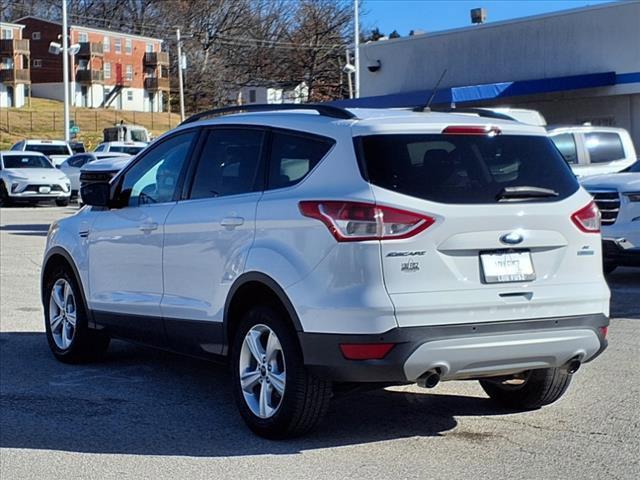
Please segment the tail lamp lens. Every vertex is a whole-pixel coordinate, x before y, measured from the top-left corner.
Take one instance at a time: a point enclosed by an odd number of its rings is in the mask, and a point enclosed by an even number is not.
[[[368,203],[340,201],[304,201],[299,204],[300,212],[305,216],[322,221],[338,242],[373,240],[400,239],[412,237],[435,223],[435,219],[425,215]]]
[[[600,212],[594,201],[592,201],[587,205],[570,216],[573,222],[582,232],[589,233],[596,233],[600,232],[601,220]]]

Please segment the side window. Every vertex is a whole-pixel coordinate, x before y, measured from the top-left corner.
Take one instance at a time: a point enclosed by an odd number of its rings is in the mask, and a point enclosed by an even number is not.
[[[256,129],[214,129],[209,132],[197,166],[190,196],[191,199],[225,196],[251,192],[261,188],[257,181],[260,177],[261,167],[261,155],[264,132]]]
[[[591,163],[601,163],[624,159],[625,155],[622,141],[619,134],[611,132],[592,132],[584,134],[586,148],[588,150]]]
[[[268,189],[276,189],[293,185],[301,181],[319,162],[327,153],[334,144],[331,140],[318,137],[314,138],[306,135],[278,132],[274,132],[272,138],[269,169]]]
[[[577,152],[575,139],[573,134],[569,133],[565,133],[552,136],[551,135],[551,139],[554,143],[562,155],[569,164],[577,164],[578,162]]]
[[[172,201],[177,188],[180,175],[186,162],[190,147],[196,135],[195,130],[178,134],[154,146],[126,173],[121,181],[121,200],[123,204],[133,207],[141,205],[168,202]]]
[[[86,155],[77,155],[69,159],[68,164],[71,167],[75,167],[79,168],[83,166],[87,161],[88,156]]]

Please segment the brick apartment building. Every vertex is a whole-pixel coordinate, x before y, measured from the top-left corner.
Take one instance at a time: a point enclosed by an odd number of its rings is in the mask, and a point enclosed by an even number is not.
[[[21,107],[25,104],[25,100],[29,95],[30,74],[29,63],[30,48],[29,40],[21,38],[24,26],[19,24],[0,22],[0,108],[15,107]]]
[[[161,51],[162,43],[161,39],[74,25],[70,25],[68,34],[70,39],[69,45],[80,44],[80,51],[70,58],[70,75],[71,101],[79,107],[161,112],[168,101],[169,83],[168,73],[169,61],[168,53]],[[49,53],[50,42],[61,42],[62,24],[28,15],[16,21],[25,26],[23,35],[31,40],[31,93],[35,97],[63,100],[62,57]]]

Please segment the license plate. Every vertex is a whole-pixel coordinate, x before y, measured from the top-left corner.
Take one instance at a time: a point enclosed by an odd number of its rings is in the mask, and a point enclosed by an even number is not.
[[[49,186],[40,186],[38,190],[38,192],[43,194],[47,194],[51,192],[51,187]]]
[[[481,264],[485,283],[493,283],[516,282],[535,280],[535,274],[529,250],[519,252],[489,252],[480,254]]]

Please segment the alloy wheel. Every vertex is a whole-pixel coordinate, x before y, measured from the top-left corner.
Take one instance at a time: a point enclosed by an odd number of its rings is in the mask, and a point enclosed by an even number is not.
[[[62,350],[68,349],[71,345],[75,336],[77,312],[76,305],[76,300],[70,283],[65,278],[59,278],[54,284],[51,290],[49,305],[49,322],[53,339],[57,347]]]

